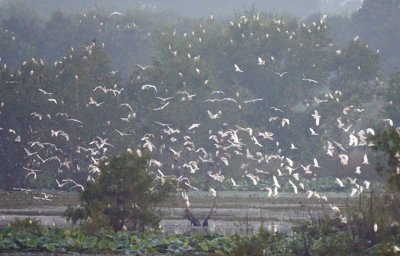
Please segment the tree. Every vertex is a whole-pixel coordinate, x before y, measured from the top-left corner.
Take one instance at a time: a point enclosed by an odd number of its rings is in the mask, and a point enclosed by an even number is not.
[[[383,96],[385,100],[385,109],[386,115],[391,117],[394,123],[399,123],[400,119],[400,100],[398,96],[400,92],[400,70],[390,75],[391,76],[389,82],[388,81],[388,86]]]
[[[94,182],[87,182],[85,189],[81,194],[80,198],[83,203],[83,207],[73,208],[69,207],[64,214],[75,223],[80,219],[85,220],[85,224],[88,224],[97,229],[107,226],[111,228],[115,231],[119,231],[125,229],[136,231],[144,231],[145,227],[152,226],[157,226],[160,219],[155,212],[154,208],[169,197],[175,190],[175,186],[171,180],[163,179],[155,179],[145,170],[150,156],[140,156],[125,152],[118,155],[112,156],[109,160],[101,162],[99,167],[102,172]]]
[[[385,0],[381,1],[365,0],[362,6],[352,17],[352,21],[357,32],[363,40],[369,44],[375,49],[379,49],[382,57],[382,70],[386,76],[391,73],[399,67],[399,44],[397,43],[400,39],[400,35],[398,32],[398,27],[400,23],[400,0]]]
[[[29,61],[16,72],[12,73],[7,68],[2,71],[0,75],[0,95],[1,109],[0,122],[8,131],[12,131],[1,136],[0,143],[3,147],[0,147],[0,161],[2,164],[2,172],[0,175],[1,187],[7,189],[14,187],[24,186],[35,175],[29,176],[24,168],[39,170],[39,162],[33,158],[28,158],[24,148],[29,148],[28,142],[37,140],[42,133],[41,125],[46,126],[45,119],[42,120],[42,116],[35,116],[38,112],[41,113],[42,107],[39,88],[43,86],[42,82],[47,72],[46,68],[38,61],[33,58]]]
[[[374,144],[372,148],[376,154],[378,162],[377,163],[377,171],[388,178],[389,186],[392,189],[400,191],[400,130],[397,128],[390,128],[379,133],[372,137],[371,139]]]

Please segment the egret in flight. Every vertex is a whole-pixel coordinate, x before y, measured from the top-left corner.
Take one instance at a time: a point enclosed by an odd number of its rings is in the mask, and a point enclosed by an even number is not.
[[[237,64],[234,64],[235,70],[235,72],[242,72],[244,71],[240,69]]]

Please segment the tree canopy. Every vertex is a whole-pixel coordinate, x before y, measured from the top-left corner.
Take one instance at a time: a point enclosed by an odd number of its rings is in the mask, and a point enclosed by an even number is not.
[[[230,20],[220,20],[216,17],[193,19],[170,15],[153,19],[154,13],[139,9],[119,15],[110,15],[101,10],[73,15],[57,12],[45,20],[33,15],[16,15],[27,11],[17,8],[2,19],[0,39],[1,48],[0,107],[1,134],[0,159],[3,164],[0,176],[2,187],[65,188],[76,189],[87,180],[97,179],[100,161],[129,147],[152,152],[147,172],[157,175],[171,175],[195,188],[242,189],[267,188],[273,190],[295,191],[289,181],[307,191],[313,178],[333,175],[341,179],[354,175],[367,179],[373,177],[373,167],[362,162],[361,158],[370,156],[370,149],[365,139],[369,132],[400,122],[396,113],[396,72],[389,81],[382,74],[380,60],[385,57],[377,52],[363,36],[352,35],[343,45],[338,45],[334,33],[336,24],[354,24],[356,16],[340,20],[331,19],[325,15],[315,15],[303,20],[289,16],[259,13],[254,9],[237,14]],[[56,182],[70,179],[74,180],[62,187]],[[276,181],[286,182],[282,187]]]
[[[139,231],[144,231],[145,227],[157,227],[160,219],[154,208],[167,199],[171,194],[176,191],[176,185],[169,178],[157,179],[146,171],[146,167],[150,156],[139,156],[128,152],[124,152],[111,157],[106,161],[102,161],[99,167],[101,172],[97,179],[86,183],[85,189],[81,194],[80,198],[83,204],[76,208],[68,208],[65,213],[75,224],[78,219],[84,219],[84,225],[98,229],[110,227],[115,231],[120,231],[124,229]]]

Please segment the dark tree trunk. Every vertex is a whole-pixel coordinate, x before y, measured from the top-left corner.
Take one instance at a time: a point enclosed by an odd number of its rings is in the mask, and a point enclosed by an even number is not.
[[[194,215],[189,207],[188,206],[185,210],[185,215],[184,217],[190,221],[193,226],[197,227],[204,226],[208,226],[208,221],[211,217],[214,211],[214,209],[216,206],[216,197],[215,199],[212,208],[211,208],[209,213],[205,219],[204,218],[203,223],[195,216]]]
[[[200,227],[201,225],[201,224],[200,220],[196,217],[194,215],[190,209],[191,208],[186,208],[185,211],[185,218],[189,220],[193,226]]]
[[[215,199],[212,207],[210,210],[209,214],[207,216],[204,220],[202,226],[208,226],[208,221],[211,217],[214,209],[216,205],[216,201]]]

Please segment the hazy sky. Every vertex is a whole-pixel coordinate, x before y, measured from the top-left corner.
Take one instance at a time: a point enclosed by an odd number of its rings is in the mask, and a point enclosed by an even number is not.
[[[130,9],[143,8],[154,10],[172,10],[184,16],[199,17],[213,15],[219,17],[223,16],[227,17],[231,16],[235,13],[239,13],[245,10],[249,10],[254,8],[256,12],[288,14],[304,18],[309,15],[317,12],[328,13],[343,14],[347,15],[355,11],[362,4],[362,0],[265,0],[226,0],[222,1],[208,0],[120,0],[113,1],[107,0],[35,0],[35,5],[32,5],[32,0],[0,0],[0,3],[16,3],[21,2],[34,9],[39,13],[43,15],[48,15],[56,10],[61,10],[68,13],[75,12],[86,12],[90,10],[100,9],[106,11],[126,11]]]

